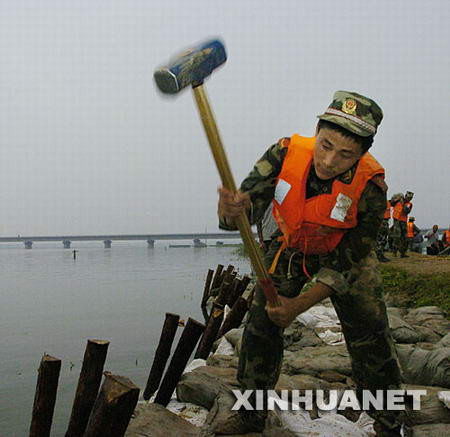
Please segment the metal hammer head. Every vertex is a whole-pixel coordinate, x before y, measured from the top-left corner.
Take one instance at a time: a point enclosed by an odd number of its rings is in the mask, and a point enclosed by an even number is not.
[[[205,78],[211,74],[213,70],[225,62],[227,58],[224,46],[219,40],[210,40],[199,45],[182,53],[174,59],[167,65],[156,70],[154,74],[154,78],[159,89],[164,93],[175,94],[188,85],[197,86],[202,84]]]

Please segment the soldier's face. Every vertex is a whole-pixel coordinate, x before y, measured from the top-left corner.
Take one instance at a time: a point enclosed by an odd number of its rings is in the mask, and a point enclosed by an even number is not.
[[[316,141],[313,160],[317,176],[324,180],[331,179],[346,171],[351,168],[362,155],[361,146],[351,138],[345,137],[338,132],[330,129],[322,128],[316,135]]]

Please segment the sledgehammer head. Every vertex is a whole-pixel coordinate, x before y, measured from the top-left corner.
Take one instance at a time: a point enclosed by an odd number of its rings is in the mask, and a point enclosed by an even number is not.
[[[224,46],[218,39],[205,42],[197,46],[182,53],[170,62],[167,66],[157,69],[154,74],[154,78],[159,89],[164,93],[175,94],[188,85],[197,86],[202,84],[205,78],[211,74],[213,70],[225,62],[227,58]]]

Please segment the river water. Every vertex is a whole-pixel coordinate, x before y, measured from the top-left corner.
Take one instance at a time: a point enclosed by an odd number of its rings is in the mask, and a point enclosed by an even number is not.
[[[72,250],[64,249],[57,243],[36,243],[31,250],[25,250],[22,244],[0,244],[0,437],[20,437],[28,435],[39,363],[44,353],[60,358],[62,362],[52,433],[53,437],[63,436],[67,426],[87,339],[94,338],[110,341],[105,370],[128,377],[143,390],[153,358],[166,312],[178,313],[183,318],[191,317],[203,322],[200,305],[207,270],[216,268],[217,264],[233,264],[242,275],[249,272],[249,263],[235,255],[235,247],[179,248],[167,248],[170,242],[159,241],[152,250],[143,242],[113,242],[112,249],[103,249],[103,242],[78,242],[71,247],[77,250],[77,260],[73,259]]]

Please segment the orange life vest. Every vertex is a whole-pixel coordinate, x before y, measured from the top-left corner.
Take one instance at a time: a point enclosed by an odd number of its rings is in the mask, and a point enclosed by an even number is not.
[[[393,216],[393,218],[400,221],[407,222],[407,220],[408,214],[403,211],[403,207],[406,206],[410,207],[411,210],[412,206],[412,203],[410,202],[403,203],[399,201],[394,207]]]
[[[407,238],[413,238],[414,236],[414,223],[410,221],[407,224]]]
[[[446,230],[444,231],[445,239],[445,247],[446,247],[450,246],[450,230]]]
[[[344,183],[337,179],[333,181],[331,194],[322,194],[306,199],[306,183],[313,160],[315,137],[307,138],[296,134],[291,137],[286,155],[278,179],[273,202],[274,206],[274,216],[283,234],[283,247],[293,247],[298,249],[304,254],[326,254],[336,248],[347,230],[356,227],[358,201],[368,181],[377,175],[384,177],[384,168],[368,153],[364,154],[357,166],[352,182],[348,184]]]
[[[382,218],[386,219],[390,219],[391,217],[391,205],[390,201],[387,201],[387,205],[384,215],[384,217]]]

